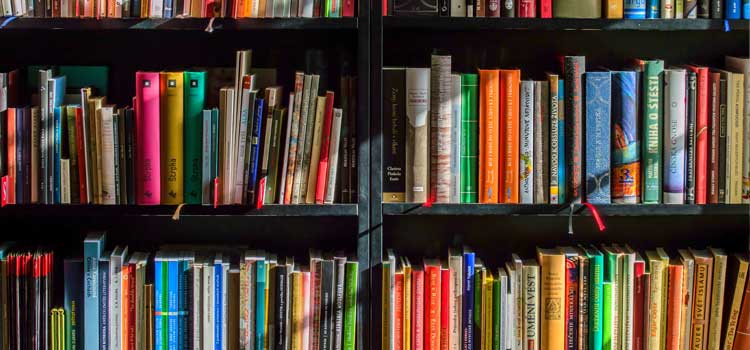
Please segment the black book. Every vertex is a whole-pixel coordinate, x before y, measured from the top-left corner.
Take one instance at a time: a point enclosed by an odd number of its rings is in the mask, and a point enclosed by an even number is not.
[[[719,155],[718,159],[719,163],[718,186],[718,203],[722,204],[726,202],[726,163],[727,149],[726,145],[727,127],[727,80],[723,73],[720,82],[720,96],[719,119],[720,126],[719,129]]]
[[[334,292],[333,335],[333,350],[342,350],[343,346],[343,331],[344,309],[344,298],[345,276],[345,272],[346,258],[342,257],[334,257]]]
[[[383,110],[384,118],[383,129],[384,151],[382,155],[383,159],[383,180],[382,184],[383,202],[404,202],[406,189],[405,176],[405,144],[406,140],[405,133],[406,122],[405,89],[405,68],[384,68],[383,73]]]
[[[22,167],[24,176],[23,181],[24,190],[23,199],[23,203],[31,203],[31,160],[32,162],[31,153],[32,146],[31,123],[31,112],[30,108],[26,107],[22,109],[23,126],[22,133],[23,152],[22,163],[17,164],[17,167]]]
[[[711,10],[710,9],[712,0],[698,0],[698,4],[697,15],[698,18],[709,18]],[[717,0],[713,0],[714,3]]]
[[[348,80],[349,89],[348,90],[349,126],[349,146],[350,150],[348,159],[349,165],[349,198],[348,203],[358,203],[358,185],[357,162],[358,157],[357,152],[357,117],[357,77],[350,77]]]
[[[288,285],[288,266],[279,264],[274,270],[275,289],[274,300],[275,307],[271,310],[276,313],[275,322],[276,326],[275,329],[274,342],[268,344],[273,344],[275,350],[287,350],[287,339],[286,335],[287,331],[288,303],[288,294],[289,290]]]
[[[120,176],[120,168],[122,165],[120,161],[119,153],[122,146],[120,143],[120,131],[118,126],[120,122],[121,117],[119,112],[115,112],[113,115],[113,154],[114,172],[115,194],[115,204],[125,204],[121,202],[122,198],[120,194],[122,183],[122,179]]]
[[[333,337],[332,335],[334,298],[334,264],[332,260],[322,260],[320,272],[321,274],[321,298],[320,327],[319,350],[334,350],[332,345]]]
[[[695,204],[695,177],[696,173],[695,168],[696,127],[697,86],[697,74],[693,71],[687,71],[686,94],[688,102],[686,108],[687,115],[686,126],[686,149],[685,174],[686,178],[685,185],[685,204]]]
[[[118,190],[118,204],[128,204],[127,185],[127,176],[126,172],[127,168],[126,152],[127,144],[126,140],[125,123],[127,108],[119,109],[118,122],[114,125],[119,135],[116,139],[119,151],[115,155],[119,162],[119,169],[116,175],[119,175]],[[71,186],[71,188],[79,188],[76,186]]]
[[[438,16],[439,12],[438,7],[438,0],[393,0],[393,16]]]
[[[7,175],[7,150],[6,146],[7,140],[7,110],[2,110],[4,111],[0,111],[0,177]]]
[[[710,17],[713,19],[723,19],[724,17],[724,13],[723,4],[724,0],[711,0],[710,11]]]
[[[450,1],[452,0],[439,0],[439,16],[444,17],[449,17],[450,15]]]
[[[127,200],[127,205],[135,205],[135,178],[134,174],[135,168],[135,121],[132,107],[125,110],[124,126],[125,132],[125,172]]]
[[[512,0],[499,0],[502,2],[501,11],[501,17],[504,17],[511,18],[515,17],[515,2]]]

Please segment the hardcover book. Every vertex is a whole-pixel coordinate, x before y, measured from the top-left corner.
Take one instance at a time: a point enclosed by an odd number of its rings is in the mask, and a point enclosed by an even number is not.
[[[594,0],[558,0],[553,2],[552,11],[553,18],[601,18],[602,12],[602,1]]]
[[[498,152],[502,153],[503,147],[499,146],[500,133],[499,122],[499,70],[479,70],[480,95],[479,108],[479,203],[498,203],[498,198],[500,178],[499,162],[500,158]]]
[[[533,81],[523,80],[520,86],[520,127],[519,134],[520,152],[519,156],[520,160],[519,197],[521,204],[532,204],[533,200],[534,184],[533,180],[534,172],[534,164],[533,160],[534,150],[534,125],[533,121],[534,109],[534,85]]]
[[[750,59],[730,56],[725,56],[725,65],[727,69],[736,73],[742,73],[744,76],[743,89],[744,93],[743,108],[743,112],[742,116],[743,120],[743,129],[746,135],[750,130]],[[746,136],[743,140],[742,179],[742,203],[750,203],[750,140]],[[746,1],[744,5],[746,9],[743,13],[745,15],[750,15],[750,4]]]
[[[533,142],[534,146],[533,153],[533,185],[534,203],[541,204],[548,203],[549,191],[549,135],[549,106],[548,102],[549,96],[549,84],[545,81],[534,81],[534,123]]]
[[[665,161],[664,174],[664,184],[663,203],[668,204],[683,204],[685,196],[685,165],[686,157],[685,153],[686,117],[685,103],[686,99],[686,73],[684,69],[665,69],[664,74],[664,123],[668,128],[664,134],[664,138],[669,141],[664,144],[664,152],[663,156]]]
[[[183,80],[184,88],[184,133],[183,137],[184,143],[184,177],[183,181],[185,202],[189,204],[201,204],[203,192],[202,189],[202,147],[208,140],[203,138],[203,113],[205,102],[205,88],[206,72],[185,71]]]
[[[646,11],[646,0],[624,0],[623,7],[623,17],[626,19],[645,19]]]
[[[559,171],[560,161],[560,144],[559,139],[561,134],[559,126],[560,126],[559,91],[559,78],[557,74],[546,73],[549,87],[549,153],[549,196],[548,200],[550,204],[560,204],[559,189],[559,185],[560,175]]]
[[[85,338],[83,342],[85,349],[99,349],[99,329],[100,325],[99,320],[99,270],[98,272],[99,261],[106,242],[106,235],[103,233],[90,233],[84,241],[84,262],[83,266],[84,270],[84,283],[83,296],[84,302],[83,309],[84,315],[83,322],[84,336]]]
[[[430,196],[436,203],[449,203],[453,178],[451,174],[451,147],[452,143],[451,82],[451,55],[432,55],[432,64],[430,82],[431,93],[430,106],[431,118],[430,123],[430,155]]]
[[[566,329],[564,313],[565,308],[566,294],[565,284],[566,278],[566,258],[564,254],[554,249],[537,249],[537,253],[541,272],[540,280],[541,320],[541,324],[539,330],[541,334],[541,343],[544,348],[551,349],[565,349]]]
[[[136,79],[136,158],[137,179],[136,186],[136,203],[140,205],[151,205],[160,204],[161,189],[160,184],[161,179],[160,164],[160,112],[159,93],[160,81],[159,73],[147,72],[136,72]]]
[[[585,76],[586,83],[585,92],[586,109],[585,114],[585,128],[586,142],[585,146],[586,200],[591,203],[598,204],[607,204],[611,203],[610,188],[610,151],[611,143],[610,139],[611,125],[611,72],[587,72]]]
[[[635,71],[612,72],[612,142],[612,202],[620,204],[635,204],[640,202],[640,133],[638,129],[639,94],[637,74]]]
[[[582,77],[585,72],[585,57],[581,56],[566,56],[564,60],[565,90],[565,105],[564,110],[566,121],[565,126],[566,162],[567,166],[566,175],[566,197],[567,201],[575,203],[580,202],[582,197],[582,160],[583,154],[582,150],[583,144],[582,80]]]
[[[663,78],[664,62],[659,60],[641,61],[643,65],[643,103],[644,119],[642,123],[642,185],[642,199],[644,204],[659,203],[662,192],[662,140],[661,136],[663,105]]]
[[[408,120],[406,131],[406,202],[412,202],[421,203],[426,202],[429,191],[429,123],[430,87],[430,68],[406,68],[406,112]]]
[[[461,149],[462,145],[461,138],[461,127],[463,122],[461,116],[462,107],[461,104],[461,97],[462,91],[460,74],[451,74],[451,142],[450,171],[452,178],[450,186],[450,203],[460,203],[461,189]]]
[[[685,132],[686,143],[685,147],[686,151],[685,160],[685,198],[684,200],[686,204],[695,204],[695,198],[696,162],[696,122],[697,100],[697,77],[695,72],[688,70],[686,73],[686,128]]]
[[[501,191],[501,196],[499,202],[511,204],[515,204],[519,203],[519,190],[520,168],[519,154],[520,150],[519,140],[520,132],[520,70],[500,70],[500,117],[501,123],[499,128],[502,133],[500,139],[500,148],[501,152],[498,158],[504,160],[500,163],[502,167],[500,177],[503,181],[498,180],[499,184],[497,189]]]

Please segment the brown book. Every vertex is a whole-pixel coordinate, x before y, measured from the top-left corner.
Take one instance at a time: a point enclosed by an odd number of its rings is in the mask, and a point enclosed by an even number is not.
[[[488,1],[486,0],[474,0],[475,17],[486,17],[486,6],[485,1]]]
[[[144,307],[146,315],[154,315],[154,301],[153,284],[145,284],[144,287]],[[154,317],[145,317],[144,333],[146,334],[145,350],[153,350],[154,337]]]
[[[230,325],[239,325],[239,268],[233,268],[228,271],[227,292],[228,305],[227,323]],[[239,347],[239,327],[227,327],[227,350],[237,350]]]
[[[683,278],[683,264],[678,260],[673,260],[668,267],[669,282],[668,287],[667,320],[666,343],[666,350],[680,350],[680,327],[682,314],[681,313],[681,301],[684,287]]]
[[[733,256],[728,277],[731,282],[728,286],[730,288],[730,294],[726,294],[728,299],[725,305],[724,319],[723,323],[726,328],[723,340],[723,349],[728,350],[732,350],[737,332],[737,327],[741,309],[743,296],[745,292],[745,287],[747,279],[747,274],[749,265],[747,256],[739,255]]]
[[[486,17],[500,17],[500,4],[501,0],[487,0],[487,5],[485,13],[486,13]]]
[[[692,323],[690,338],[690,348],[696,350],[702,349],[707,350],[709,324],[711,291],[712,283],[713,259],[710,253],[706,250],[697,250],[689,249],[695,259],[694,298],[692,313]]]

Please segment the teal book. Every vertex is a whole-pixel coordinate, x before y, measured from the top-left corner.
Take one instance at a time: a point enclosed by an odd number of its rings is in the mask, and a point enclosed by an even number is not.
[[[355,350],[356,346],[357,301],[358,277],[358,261],[347,261],[345,267],[345,301],[343,331],[343,345],[342,350]]]
[[[84,303],[83,307],[84,315],[83,323],[84,331],[84,349],[99,349],[99,302],[98,297],[99,287],[98,283],[99,271],[98,272],[99,261],[106,242],[106,234],[102,232],[88,234],[84,241],[84,276],[83,280],[84,286]]]
[[[65,341],[66,345],[65,349],[74,350],[80,350],[84,348],[81,342],[82,329],[81,328],[81,312],[83,297],[83,292],[82,287],[84,282],[83,273],[84,269],[82,259],[64,259],[63,264],[63,274],[66,282],[64,285],[64,308],[66,316],[65,319]],[[0,332],[1,334],[6,332]]]
[[[264,349],[265,327],[266,322],[265,318],[266,300],[266,263],[264,260],[260,260],[255,263],[256,271],[256,302],[255,315],[256,319],[255,326],[256,324],[255,339],[255,349]]]
[[[603,274],[604,265],[602,253],[597,249],[593,247],[584,248],[589,261],[589,328],[589,338],[588,340],[590,349],[602,349],[603,345]]]
[[[479,132],[478,127],[478,81],[477,74],[462,74],[461,79],[461,117],[460,176],[460,203],[476,203],[478,200],[478,136]]]
[[[183,129],[184,135],[183,152],[184,160],[183,185],[184,201],[188,204],[201,204],[202,200],[202,192],[201,188],[202,176],[202,148],[203,144],[202,135],[202,114],[205,103],[205,89],[206,72],[185,71],[184,74],[184,101],[183,114],[184,122]]]
[[[642,179],[643,183],[642,196],[644,204],[659,204],[662,193],[662,134],[663,102],[663,80],[664,62],[660,60],[643,61],[643,90],[642,147]]]

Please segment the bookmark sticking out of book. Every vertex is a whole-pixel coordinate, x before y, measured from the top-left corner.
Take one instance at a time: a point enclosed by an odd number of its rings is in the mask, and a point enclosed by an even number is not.
[[[421,207],[430,208],[431,208],[435,200],[435,196],[434,193],[431,193],[428,197],[427,201],[421,205],[423,206]]]
[[[4,28],[5,27],[10,23],[18,17],[14,16],[10,16],[12,17],[7,17],[0,25],[0,29]]]
[[[606,227],[601,217],[596,208],[593,204],[586,202],[581,203],[590,210],[594,219],[597,224],[599,231],[602,232],[606,230]],[[568,222],[568,235],[574,235],[572,219],[573,221],[574,204],[571,202],[570,206]]]
[[[8,177],[7,175],[2,177],[1,184],[1,200],[0,207],[4,207],[7,205],[8,187]]]
[[[263,206],[265,198],[265,194],[266,178],[264,177],[260,179],[258,186],[258,192],[256,204],[256,209],[260,210]]]
[[[175,221],[179,221],[181,212],[181,210],[186,203],[182,203],[177,206],[177,207],[174,214],[173,213],[172,220]]]
[[[218,207],[219,187],[219,179],[217,176],[215,179],[214,177],[213,190],[213,204],[214,208],[217,208]]]

